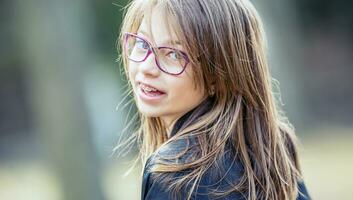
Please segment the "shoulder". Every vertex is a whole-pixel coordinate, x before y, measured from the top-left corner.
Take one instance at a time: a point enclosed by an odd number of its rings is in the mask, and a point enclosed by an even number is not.
[[[197,153],[197,141],[193,138],[184,139],[185,138],[169,142],[152,155],[148,160],[146,164],[143,176],[142,195],[142,199],[147,200],[163,200],[174,199],[172,191],[169,186],[188,175],[192,171],[185,170],[169,173],[163,173],[161,177],[169,176],[173,182],[168,184],[157,178],[154,177],[159,173],[151,172],[150,169],[161,161],[177,164],[186,164],[192,161]],[[223,196],[217,198],[212,194],[217,193],[223,193],[232,190],[239,183],[243,181],[244,169],[242,162],[237,157],[234,151],[230,149],[226,149],[224,153],[220,157],[215,164],[210,167],[202,174],[192,195],[192,199],[200,199],[204,200],[213,199],[220,199],[225,200],[230,199],[241,200],[246,199],[246,194],[239,191],[230,192]],[[303,181],[299,181],[298,186],[299,194],[296,200],[309,200],[310,198],[305,185]],[[192,182],[178,190],[178,194],[181,195],[182,199],[186,199],[190,190],[190,186],[194,182]],[[183,153],[178,159],[174,156]]]
[[[151,164],[154,164],[155,162],[162,161],[172,164],[183,164],[191,161],[192,157],[196,154],[198,149],[197,142],[195,137],[187,137],[183,138],[180,138],[173,140],[167,142],[158,149],[151,157]]]
[[[186,164],[194,160],[198,153],[197,144],[194,138],[183,138],[185,139],[180,139],[167,143],[151,156],[146,164],[144,175],[145,186],[143,186],[144,193],[143,195],[144,199],[169,199],[173,199],[171,196],[171,192],[168,186],[171,185],[154,177],[163,177],[168,176],[169,180],[179,180],[190,174],[192,172],[188,170],[184,170],[176,172],[162,174],[162,176],[156,176],[161,175],[150,170],[153,166],[161,162],[167,162],[173,164]],[[197,183],[197,185],[192,195],[196,199],[214,199],[210,193],[221,192],[226,192],[232,189],[239,181],[243,173],[243,168],[240,162],[236,158],[233,152],[227,150],[216,163],[204,171]],[[181,188],[178,193],[184,198],[186,198],[187,194],[194,182],[193,181]],[[224,199],[243,199],[241,193],[237,192],[234,192],[227,195]],[[178,154],[182,155],[176,158]]]
[[[161,162],[169,164],[187,164],[201,158],[201,152],[198,145],[197,138],[192,136],[192,137],[181,138],[174,140],[168,142],[162,146],[154,153],[150,157],[146,166],[150,167],[157,164]],[[236,153],[229,148],[227,148],[222,155],[216,156],[215,161],[215,166],[210,167],[207,172],[212,173],[213,170],[220,171],[227,171],[231,170],[235,174],[234,172],[241,173],[243,168],[240,160],[236,157]]]

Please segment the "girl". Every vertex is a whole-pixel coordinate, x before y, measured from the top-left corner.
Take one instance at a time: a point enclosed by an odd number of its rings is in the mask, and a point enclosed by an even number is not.
[[[261,22],[257,12],[248,0],[133,0],[129,6],[123,22],[121,37],[123,63],[139,113],[140,127],[136,133],[140,146],[140,157],[144,165],[141,199],[220,199],[279,200],[310,199],[302,181],[295,142],[295,135],[289,124],[276,108],[271,91],[271,81],[265,56],[264,35]]]

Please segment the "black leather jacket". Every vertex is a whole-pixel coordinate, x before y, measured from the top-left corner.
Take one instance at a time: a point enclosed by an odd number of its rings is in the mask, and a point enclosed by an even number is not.
[[[226,191],[230,188],[232,183],[239,179],[242,173],[242,166],[239,161],[233,159],[235,158],[231,151],[226,151],[221,163],[222,163],[227,171],[220,172],[219,174],[212,172],[220,170],[208,170],[201,178],[199,186],[192,195],[192,199],[199,200],[209,200],[214,199],[231,200],[245,200],[246,198],[239,192],[233,192],[220,198],[216,198],[208,194],[211,191]],[[168,185],[162,183],[162,181],[154,179],[154,174],[148,170],[155,164],[157,160],[169,155],[173,155],[184,150],[186,146],[191,145],[196,141],[192,139],[186,140],[187,139],[182,139],[173,142],[166,145],[157,152],[150,156],[145,164],[142,182],[142,187],[141,200],[164,200],[175,199],[170,190],[167,189]],[[203,102],[202,105],[188,112],[177,121],[171,133],[173,135],[181,128],[188,125],[184,123],[188,118],[198,116],[206,111],[210,107],[209,102]],[[298,187],[300,192],[296,200],[310,200],[310,198],[303,182],[299,182]],[[181,199],[186,199],[188,189],[186,188],[179,190],[177,195],[181,195]],[[175,162],[187,162],[188,158],[189,158],[187,153]],[[186,172],[179,172],[177,173],[168,173],[168,175],[176,178]]]

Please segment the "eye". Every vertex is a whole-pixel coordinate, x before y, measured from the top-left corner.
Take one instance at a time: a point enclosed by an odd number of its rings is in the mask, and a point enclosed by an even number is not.
[[[176,60],[178,60],[183,59],[182,54],[180,52],[176,51],[171,51],[167,53],[166,56],[171,59]]]
[[[145,50],[149,49],[149,44],[145,41],[139,38],[136,38],[136,44],[134,44],[138,47],[137,48]]]

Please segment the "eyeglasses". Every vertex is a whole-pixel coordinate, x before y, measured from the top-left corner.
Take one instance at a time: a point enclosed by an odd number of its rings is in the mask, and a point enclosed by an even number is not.
[[[186,53],[182,51],[175,48],[162,46],[160,47],[152,47],[151,43],[145,39],[132,33],[124,33],[124,50],[126,54],[128,59],[134,62],[144,62],[152,52],[155,56],[155,62],[159,69],[164,72],[168,74],[175,75],[180,75],[184,71],[186,67],[189,62],[189,59]]]

